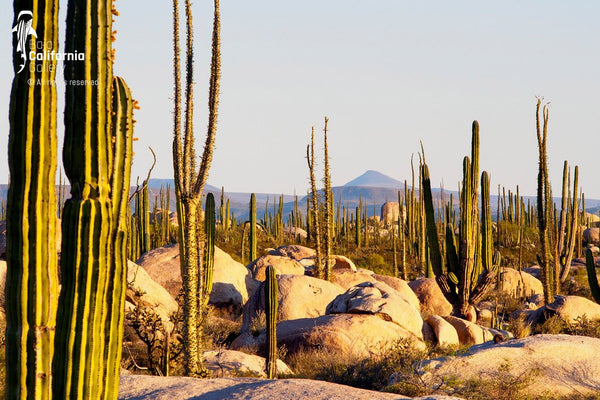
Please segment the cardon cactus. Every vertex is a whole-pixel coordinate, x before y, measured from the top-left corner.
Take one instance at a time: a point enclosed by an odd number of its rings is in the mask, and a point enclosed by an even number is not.
[[[28,61],[30,45],[38,51],[58,51],[58,1],[15,0],[14,4],[13,57],[15,72],[12,85],[9,116],[10,126],[8,153],[10,177],[6,218],[7,223],[6,332],[6,399],[51,399],[51,371],[58,293],[57,256],[55,239],[56,223],[56,193],[55,184],[57,139],[56,134],[56,89],[55,82],[56,60],[50,59]]]
[[[65,119],[65,139],[63,153],[65,172],[71,184],[71,198],[65,202],[62,224],[62,256],[61,260],[62,288],[59,300],[53,369],[53,390],[55,398],[116,398],[118,391],[123,325],[123,313],[126,285],[126,272],[127,214],[133,133],[133,104],[129,90],[123,80],[112,76],[112,1],[86,2],[82,0],[71,0],[68,5],[67,13],[66,52],[86,53],[85,61],[65,61],[66,96]]]
[[[499,257],[492,254],[492,231],[490,207],[490,186],[487,172],[481,173],[481,190],[482,216],[480,221],[478,203],[479,145],[479,123],[474,120],[472,128],[472,156],[463,158],[463,180],[460,201],[460,230],[457,250],[454,228],[448,215],[445,230],[445,249],[446,269],[443,265],[433,207],[429,170],[423,154],[423,163],[421,167],[427,234],[433,271],[437,282],[444,295],[453,306],[453,314],[463,318],[468,316],[469,308],[480,300],[492,284],[499,264]]]
[[[214,261],[216,230],[216,214],[214,197],[212,193],[208,193],[207,195],[205,207],[205,235],[206,239],[204,271],[204,283],[201,295],[202,296],[204,305],[208,304],[210,294],[212,290],[213,282]]]
[[[256,197],[254,193],[252,193],[251,196],[249,208],[250,208],[250,224],[249,243],[250,249],[249,253],[250,261],[254,261],[257,257],[257,237],[256,226],[257,222],[256,211]]]
[[[591,250],[587,249],[586,252],[586,266],[589,284],[592,295],[595,301],[600,304],[600,288],[597,277],[596,272],[594,257]]]
[[[274,266],[268,265],[266,271],[266,279],[264,287],[266,324],[266,374],[268,379],[274,379],[277,375],[277,367],[276,363],[277,359],[277,345],[276,330],[278,303],[278,289],[276,276]]]

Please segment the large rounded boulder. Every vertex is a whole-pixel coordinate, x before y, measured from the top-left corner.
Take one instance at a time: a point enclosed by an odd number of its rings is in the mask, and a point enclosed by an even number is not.
[[[219,248],[215,246],[215,255],[213,275],[213,286],[210,296],[209,303],[216,305],[229,305],[242,306],[257,287],[257,283],[252,278],[249,270]],[[177,297],[181,291],[182,283],[179,250],[179,244],[172,244],[146,252],[137,262],[157,282],[167,289],[173,297]]]
[[[423,321],[419,312],[404,296],[384,283],[380,282],[365,282],[349,289],[344,293],[338,296],[331,302],[327,308],[327,314],[371,314],[393,323],[412,333],[418,338],[422,339],[422,333]]]
[[[259,281],[265,281],[266,277],[266,269],[270,264],[275,270],[276,274],[281,275],[305,275],[305,267],[299,262],[286,256],[280,256],[268,254],[264,256],[260,257],[249,264],[248,268],[251,272],[253,278]]]
[[[354,314],[337,314],[335,315],[327,315],[316,318],[308,318],[282,321],[277,326],[277,337],[278,345],[285,345],[287,350],[291,353],[307,348],[327,349],[334,352],[366,358],[374,354],[380,354],[388,350],[389,346],[403,338],[411,340],[418,345],[423,346],[423,342],[412,333],[393,322],[388,322],[376,315]],[[261,352],[265,349],[266,334],[264,330],[256,333],[247,332],[240,335],[231,345],[231,349],[240,349],[249,348]]]
[[[433,386],[440,385],[448,376],[457,381],[467,382],[484,378],[492,381],[497,379],[523,381],[521,394],[530,398],[593,398],[597,396],[600,385],[600,359],[597,355],[600,339],[588,337],[565,335],[537,335],[519,339],[505,341],[497,344],[490,342],[472,347],[466,352],[459,355],[424,361],[418,371],[426,384]]]
[[[537,294],[543,294],[543,286],[540,280],[528,273],[510,268],[504,267],[500,269],[500,280],[498,283],[498,287],[499,291],[513,297],[518,298],[524,297],[529,298]]]
[[[327,281],[308,276],[300,275],[277,275],[278,295],[278,304],[277,321],[281,321],[305,318],[315,318],[326,314],[327,307],[343,290],[338,286]],[[263,281],[259,287],[250,298],[244,307],[243,314],[243,321],[241,332],[248,332],[252,323],[265,310],[264,289],[265,284]]]
[[[421,305],[421,310],[424,314],[431,315],[438,315],[442,316],[451,314],[453,309],[452,304],[446,299],[434,278],[421,278],[410,282],[408,284],[419,300]]]

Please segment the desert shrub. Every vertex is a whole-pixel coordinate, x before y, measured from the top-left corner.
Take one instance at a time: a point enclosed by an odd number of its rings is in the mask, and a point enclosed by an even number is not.
[[[125,318],[137,337],[147,347],[144,355],[127,347],[125,348],[123,360],[127,369],[133,368],[149,372],[154,375],[168,375],[173,371],[183,371],[179,359],[183,349],[180,339],[183,320],[181,306],[176,313],[169,318],[173,328],[168,329],[153,308],[145,305],[142,299],[144,292],[137,290],[133,290],[134,308],[126,313]]]
[[[543,322],[543,323],[535,325],[533,328],[533,334],[558,334],[565,333],[567,328],[567,323],[558,316],[554,315]]]
[[[498,370],[492,373],[480,375],[478,378],[470,379],[464,382],[454,378],[448,378],[444,380],[444,386],[440,388],[443,392],[475,400],[487,400],[491,398],[499,400],[512,400],[527,399],[531,398],[524,391],[531,383],[539,373],[539,370],[529,370],[519,375],[515,376],[511,373],[511,366],[509,362],[505,362],[499,366]]]
[[[415,348],[410,341],[403,339],[394,343],[386,349],[366,358],[351,354],[341,354],[326,348],[313,348],[301,350],[291,355],[285,360],[292,370],[297,373],[296,377],[320,380],[371,390],[382,390],[414,396],[428,394],[432,391],[422,382],[416,371],[423,360],[447,354],[449,350],[434,348],[423,350]],[[390,376],[400,383],[389,386]]]
[[[568,295],[573,295],[578,296],[585,297],[593,301],[593,299],[589,285],[586,268],[571,268],[569,277],[566,281],[561,284],[561,293]]]
[[[510,317],[507,328],[508,331],[513,333],[514,337],[518,339],[519,338],[523,338],[531,335],[532,330],[532,326],[527,320],[526,314],[519,314],[515,317]]]
[[[259,310],[256,314],[251,320],[249,326],[249,330],[251,334],[256,338],[260,333],[266,329],[266,315],[264,310]]]
[[[353,257],[353,261],[354,261],[357,267],[369,269],[378,274],[389,275],[393,275],[394,273],[392,264],[388,263],[382,255],[378,253],[360,253]]]
[[[241,327],[241,321],[234,321],[220,317],[215,315],[211,312],[207,318],[207,322],[204,326],[204,336],[209,340],[208,347],[220,347],[227,346],[232,343],[237,336]],[[221,313],[214,313],[219,314]]]
[[[600,338],[600,319],[592,320],[588,319],[586,315],[579,317],[572,323],[567,323],[566,326],[565,333],[582,336],[587,336],[591,337]]]

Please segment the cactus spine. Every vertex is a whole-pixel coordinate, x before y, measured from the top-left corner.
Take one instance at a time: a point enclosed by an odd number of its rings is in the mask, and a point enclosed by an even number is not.
[[[465,157],[463,163],[463,180],[461,194],[459,247],[457,252],[453,225],[450,221],[450,212],[446,217],[446,242],[444,247],[446,254],[446,270],[443,269],[442,257],[439,245],[432,200],[429,170],[423,154],[423,163],[421,167],[426,224],[432,267],[437,282],[444,295],[453,306],[453,314],[463,318],[467,317],[470,307],[481,299],[493,282],[499,263],[498,257],[492,257],[492,238],[489,175],[484,171],[481,175],[481,188],[482,216],[480,222],[478,204],[479,144],[479,123],[474,120],[472,128],[472,145],[471,158]]]
[[[55,398],[116,398],[118,389],[123,328],[123,312],[126,284],[126,277],[127,210],[133,134],[133,103],[129,90],[122,79],[112,77],[112,2],[100,1],[92,4],[74,0],[68,3],[66,52],[86,53],[85,64],[75,61],[65,61],[65,78],[78,80],[91,79],[97,82],[93,85],[66,85],[64,164],[66,175],[71,183],[71,198],[66,201],[62,221],[63,234],[61,267],[63,284],[59,300],[55,354],[53,365],[53,389]],[[83,101],[92,98],[96,101]]]
[[[268,379],[274,379],[277,375],[277,367],[276,363],[277,359],[277,346],[276,329],[278,302],[278,289],[276,276],[274,266],[268,265],[266,271],[266,281],[264,287],[265,303],[266,325],[266,355],[265,359],[266,365],[266,374]]]
[[[256,233],[257,235],[256,228],[257,223],[256,208],[256,196],[252,192],[250,202],[250,230],[249,239],[250,253],[249,251],[250,257],[250,262],[254,261],[257,257],[257,242]]]
[[[206,283],[204,279],[204,247],[201,208],[201,195],[207,180],[212,158],[216,133],[220,85],[220,21],[219,0],[214,0],[214,18],[213,23],[211,68],[209,90],[209,112],[207,133],[200,165],[196,173],[196,155],[194,145],[193,122],[193,22],[190,0],[185,1],[186,25],[186,47],[185,112],[184,131],[182,136],[180,51],[179,44],[179,0],[173,0],[174,82],[174,130],[173,155],[174,175],[179,223],[180,257],[184,296],[184,322],[183,326],[184,360],[185,371],[187,375],[195,376],[204,374],[200,342],[203,307],[201,293]]]
[[[56,86],[50,83],[55,81],[56,60],[37,61],[41,72],[35,70],[34,65],[25,64],[19,73],[21,58],[19,54],[14,53],[15,76],[12,85],[10,104],[9,162],[10,178],[7,207],[7,228],[6,341],[6,399],[51,399],[53,343],[56,318],[58,290],[57,259],[55,236],[56,226],[56,191],[55,187],[56,161]],[[21,11],[28,10],[33,13],[31,26],[37,34],[37,39],[25,31],[17,32],[13,45],[18,45],[18,33],[44,44],[44,50],[58,50],[58,1],[23,1],[15,0],[14,5],[15,25],[26,22],[18,19]],[[34,84],[27,83],[30,79],[34,80]],[[49,42],[53,48],[46,48]],[[24,52],[29,55],[28,47]]]

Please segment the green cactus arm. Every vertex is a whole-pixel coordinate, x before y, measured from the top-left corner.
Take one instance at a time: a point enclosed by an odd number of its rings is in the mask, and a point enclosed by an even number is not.
[[[421,166],[421,172],[424,201],[427,241],[429,248],[429,256],[433,273],[436,275],[440,275],[443,273],[442,258],[440,250],[438,235],[436,224],[432,198],[430,176],[428,166],[424,161]]]
[[[594,258],[592,253],[589,249],[585,251],[586,255],[586,267],[590,289],[592,294],[595,301],[600,304],[600,288],[597,277]]]
[[[127,247],[129,230],[127,226],[129,209],[128,198],[129,193],[133,147],[133,101],[130,90],[123,79],[119,77],[114,77],[112,85],[112,134],[113,140],[111,186],[111,199],[114,225],[112,235],[113,256],[109,268],[107,277],[108,285],[107,306],[109,310],[104,329],[109,335],[108,342],[105,349],[104,391],[107,397],[116,396],[119,383],[123,332],[125,296],[127,285],[126,277],[127,273]]]
[[[492,228],[490,204],[490,181],[488,173],[484,171],[481,176],[481,186],[482,208],[481,230],[482,244],[481,255],[483,270],[488,271],[493,270],[493,264],[492,260],[493,256],[493,245]]]
[[[565,282],[569,273],[572,261],[577,240],[576,237],[579,231],[579,222],[578,183],[579,170],[578,166],[575,166],[574,173],[573,192],[572,196],[573,198],[570,213],[570,219],[567,224],[568,228],[567,233],[567,242],[565,252],[561,255],[566,259],[562,267],[560,275],[560,282]]]
[[[250,225],[249,242],[250,250],[249,252],[250,262],[254,261],[257,257],[257,218],[256,201],[256,197],[254,193],[252,193],[251,196],[249,208],[250,208]]]
[[[454,232],[454,224],[448,223],[445,228],[446,250],[446,260],[447,272],[457,274],[459,269],[459,260],[456,245],[456,236]]]

